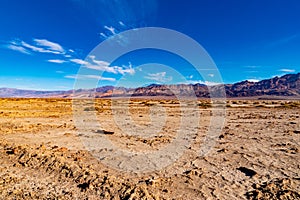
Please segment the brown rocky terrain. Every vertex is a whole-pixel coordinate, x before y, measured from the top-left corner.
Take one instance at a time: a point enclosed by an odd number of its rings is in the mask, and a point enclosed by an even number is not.
[[[89,100],[81,100],[82,108],[81,115],[88,115],[95,113],[98,121],[101,125],[101,129],[94,130],[86,120],[86,131],[90,131],[89,135],[84,134],[77,123],[72,110],[72,101],[67,99],[12,99],[0,99],[0,199],[300,199],[300,151],[299,147],[300,139],[300,125],[299,120],[300,102],[283,100],[233,100],[227,101],[225,123],[222,130],[215,139],[215,144],[208,154],[201,156],[198,151],[203,146],[211,120],[214,107],[209,100],[199,100],[196,104],[199,115],[199,126],[195,127],[196,133],[182,155],[171,164],[164,168],[148,172],[129,172],[115,168],[107,164],[105,158],[101,160],[95,158],[94,153],[84,141],[96,140],[99,134],[113,142],[119,148],[141,153],[151,151],[155,152],[169,144],[177,137],[176,133],[185,110],[195,109],[191,101],[187,100],[183,103],[173,99],[160,100],[146,99],[130,99],[128,107],[133,124],[141,126],[141,133],[137,135],[124,132],[129,125],[127,119],[115,119],[112,108],[122,111],[127,102],[122,99],[114,100],[97,99],[92,105]],[[151,116],[166,116],[160,130],[158,126],[159,122],[151,123]],[[184,130],[188,131],[190,126],[184,124]],[[116,125],[117,122],[125,122],[120,126]],[[101,149],[108,152],[109,158],[110,150]]]
[[[227,96],[232,97],[258,96],[266,95],[285,96],[299,96],[300,94],[300,73],[296,74],[288,74],[281,77],[276,77],[269,79],[263,80],[255,83],[253,82],[245,81],[238,83],[232,85],[226,86],[226,90]]]

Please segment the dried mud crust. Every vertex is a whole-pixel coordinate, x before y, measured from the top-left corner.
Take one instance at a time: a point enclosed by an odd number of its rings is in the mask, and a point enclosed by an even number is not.
[[[88,153],[83,151],[71,152],[66,148],[53,147],[51,150],[42,145],[38,147],[25,145],[19,146],[2,141],[0,143],[1,150],[0,151],[1,158],[0,163],[0,199],[161,199],[159,195],[155,194],[151,181],[145,179],[138,182],[131,181],[110,174],[109,171],[102,168],[100,171],[96,171],[92,165],[86,165],[84,161],[88,156]]]
[[[300,184],[300,178],[296,179],[290,179],[284,178],[286,179],[276,179],[271,181],[265,182],[261,184],[257,184],[253,185],[254,190],[250,191],[246,193],[247,198],[253,200],[285,200],[300,199],[300,194],[299,190]]]
[[[217,182],[220,171],[215,178],[212,177],[212,171],[208,171],[205,165],[198,167],[200,161],[196,160],[192,162],[194,169],[190,170],[185,170],[180,176],[178,174],[171,178],[156,178],[149,176],[131,179],[121,174],[109,170],[97,163],[90,162],[90,155],[84,151],[71,151],[64,147],[60,147],[54,146],[50,148],[43,145],[38,146],[28,145],[16,145],[0,139],[0,199],[137,199],[186,199],[171,195],[172,185],[178,190],[183,190],[190,193],[192,191],[198,193],[197,199],[205,199],[208,197],[205,193],[209,192],[208,188],[212,186],[213,179]],[[240,198],[268,200],[266,199],[300,199],[300,178],[278,178],[270,181],[253,184],[251,189]],[[222,174],[222,180],[230,179],[228,175]],[[218,195],[213,194],[212,199],[218,199]],[[236,170],[246,173],[244,168]],[[205,183],[197,184],[202,178]],[[254,178],[245,174],[248,180]],[[216,187],[214,193],[219,191]],[[191,199],[187,193],[187,199]],[[207,183],[207,187],[203,185]]]
[[[201,157],[198,153],[210,123],[211,110],[208,102],[199,101],[200,115],[200,121],[197,135],[182,157],[171,166],[164,169],[146,174],[129,174],[112,169],[91,156],[85,149],[77,133],[76,125],[72,119],[71,101],[63,99],[0,99],[0,199],[185,199],[266,199],[270,198],[297,199],[300,191],[299,187],[300,167],[300,125],[299,121],[300,111],[299,102],[271,101],[227,101],[226,121],[224,128],[217,139],[215,146],[207,156]],[[97,115],[103,126],[103,130],[109,132],[106,137],[124,149],[130,149],[143,151],[148,150],[154,151],[173,141],[175,135],[171,128],[176,129],[176,125],[180,116],[178,102],[167,100],[137,100],[130,103],[131,114],[135,123],[142,125],[149,123],[149,107],[154,105],[161,104],[168,110],[167,126],[158,134],[152,137],[132,136],[122,132],[113,123],[109,100],[96,100]],[[94,131],[102,133],[102,129]],[[122,100],[116,103],[122,104]]]

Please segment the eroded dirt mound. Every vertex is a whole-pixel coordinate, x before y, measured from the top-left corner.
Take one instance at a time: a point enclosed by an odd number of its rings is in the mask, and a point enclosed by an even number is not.
[[[267,182],[265,182],[260,185],[257,184],[253,185],[254,189],[254,190],[247,193],[246,195],[248,199],[252,199],[267,200],[285,200],[300,199],[300,193],[296,191],[296,187],[300,185],[300,179],[277,179]]]

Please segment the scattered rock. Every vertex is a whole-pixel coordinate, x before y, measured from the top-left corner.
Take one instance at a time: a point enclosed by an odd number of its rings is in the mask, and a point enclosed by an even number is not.
[[[227,150],[223,148],[216,151],[219,153],[224,152],[227,152]]]
[[[106,134],[111,135],[115,133],[112,131],[101,130],[97,130],[94,132],[102,134]]]
[[[247,176],[251,177],[251,178],[258,173],[253,170],[245,167],[240,167],[236,169],[240,171],[243,173]]]
[[[81,183],[83,184],[78,184],[78,187],[83,191],[87,190],[89,187],[90,183]]]
[[[300,130],[294,130],[293,132],[296,134],[300,134]]]
[[[254,190],[250,191],[245,194],[247,198],[247,199],[254,200],[258,199],[261,200],[279,200],[300,199],[300,193],[294,189],[292,189],[292,180],[290,179],[278,179],[267,182],[265,182],[260,185],[254,184],[253,186]]]
[[[59,148],[57,151],[62,152],[68,151],[68,148],[64,147]]]
[[[223,139],[225,137],[224,134],[220,134],[222,135],[219,135],[219,139]]]
[[[71,136],[72,134],[68,132],[63,135],[65,136]]]

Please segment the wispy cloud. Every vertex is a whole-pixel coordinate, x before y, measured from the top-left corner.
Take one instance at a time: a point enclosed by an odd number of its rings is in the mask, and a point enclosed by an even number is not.
[[[283,68],[285,69],[280,69],[279,71],[288,73],[292,73],[296,71],[293,69],[289,69]]]
[[[56,50],[52,50],[52,49],[48,47],[42,46],[38,43],[36,45],[32,45],[27,43],[23,41],[21,41],[21,44],[22,46],[27,48],[33,51],[41,53],[47,53],[58,54],[62,54],[62,52]]]
[[[109,37],[117,35],[118,33],[114,27],[105,25],[104,27],[103,25],[104,31],[105,32],[101,32],[100,35],[101,36],[105,39],[109,38]],[[122,28],[126,27],[125,26],[125,24],[121,25]],[[118,39],[120,39],[119,37]]]
[[[76,64],[83,65],[85,65],[89,63],[81,59],[70,59],[70,61]]]
[[[124,27],[127,26],[121,21],[119,21],[119,24]]]
[[[62,46],[56,43],[48,41],[49,40],[43,39],[33,39],[33,43],[31,44],[30,44],[27,42],[17,39],[14,40],[7,43],[9,44],[6,47],[12,50],[18,51],[22,53],[29,54],[31,54],[31,52],[45,53],[58,54],[65,54],[65,51]]]
[[[124,75],[125,74],[129,74],[133,75],[135,72],[135,71],[132,67],[131,63],[129,63],[129,66],[127,66],[123,65],[122,67],[118,66],[110,66],[110,63],[105,61],[99,60],[98,61],[94,55],[90,55],[87,59],[88,60],[72,59],[69,61],[82,65],[87,68],[105,72],[107,72],[115,74],[120,74]]]
[[[26,48],[31,50],[32,51],[43,53],[48,53],[52,52],[43,48],[31,45],[23,41],[22,40],[20,44],[23,46],[21,47],[26,47]]]
[[[105,34],[103,33],[102,33],[99,34],[105,39],[109,37]]]
[[[105,77],[100,76],[96,75],[66,75],[65,78],[76,79],[94,79],[108,81],[116,81],[116,79],[115,78]]]
[[[105,26],[102,27],[106,30],[105,31],[100,33],[100,37],[101,36],[105,39],[109,38],[109,37],[117,35],[118,33],[114,27],[105,25]],[[119,23],[122,27],[125,27],[125,24],[122,22],[124,24],[122,25]]]
[[[34,39],[34,42],[39,46],[45,47],[47,49],[55,51],[62,53],[65,52],[65,51],[62,46],[57,43],[52,42],[45,39]]]
[[[73,57],[72,56],[68,54],[65,54],[64,57],[69,58]]]
[[[168,82],[172,80],[172,77],[171,76],[167,77],[166,74],[166,72],[160,72],[156,73],[150,73],[146,76],[144,78],[151,80],[153,80],[159,82]]]
[[[91,1],[79,0],[70,0],[81,9],[86,9],[88,14],[92,16],[97,22],[97,23],[101,25],[105,25],[104,22],[110,24],[117,26],[117,25],[121,26],[124,24],[130,23],[130,28],[137,28],[143,26],[147,26],[146,22],[154,22],[156,19],[156,13],[158,9],[159,0],[147,0],[133,1],[113,0],[115,1],[107,0],[95,0]]]
[[[214,77],[214,75],[215,74],[211,73],[207,75],[210,77]]]
[[[109,31],[112,35],[115,35],[116,33],[115,28],[111,26],[110,27],[105,25],[104,28]]]
[[[9,44],[5,46],[7,47],[7,48],[12,50],[20,52],[26,54],[31,54],[30,51],[29,51],[23,47],[22,46],[18,46],[13,44]]]
[[[106,40],[107,39],[111,37],[113,37],[114,41],[123,46],[127,45],[129,41],[127,37],[121,34],[118,34],[129,29],[131,28],[125,24],[121,21],[120,21],[114,25],[117,27],[109,26],[107,25],[103,26],[103,32],[99,33],[99,34],[102,38]]]
[[[46,61],[48,61],[48,62],[60,64],[67,62],[68,61],[57,59],[51,59]]]
[[[254,69],[262,67],[258,65],[248,65],[243,67],[247,68]]]
[[[299,34],[295,34],[293,35],[287,36],[274,41],[268,44],[267,47],[272,47],[285,44],[290,42],[295,39],[299,37]]]
[[[249,70],[244,72],[248,73],[258,73],[260,71],[254,70]]]

